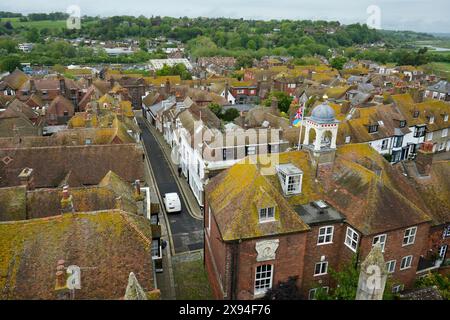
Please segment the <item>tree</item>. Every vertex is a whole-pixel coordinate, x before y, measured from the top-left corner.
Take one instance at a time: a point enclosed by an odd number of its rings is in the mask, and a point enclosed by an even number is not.
[[[247,68],[252,67],[253,65],[253,58],[249,55],[245,54],[240,56],[239,56],[236,61],[236,69]]]
[[[212,103],[207,107],[219,118],[221,118],[223,113],[223,109],[221,105],[213,103]]]
[[[11,22],[9,21],[7,21],[4,25],[5,28],[9,30],[13,30],[13,26]]]
[[[0,38],[0,49],[2,49],[6,51],[8,53],[13,53],[17,52],[17,48],[18,44],[17,42],[8,38]]]
[[[13,72],[16,68],[21,69],[22,67],[20,58],[16,56],[8,56],[1,61],[0,65],[0,69],[3,71]]]
[[[235,119],[240,116],[240,114],[238,110],[234,108],[230,108],[225,111],[222,117],[223,120],[226,121],[230,122],[234,120]]]
[[[343,57],[344,56],[338,56],[340,57],[333,58],[330,62],[331,66],[336,69],[338,70],[342,70],[343,67],[347,61],[347,58]]]
[[[262,300],[296,300],[300,299],[300,294],[298,289],[297,284],[298,277],[289,277],[287,281],[280,282],[274,287],[268,290]]]
[[[430,272],[424,277],[417,280],[416,285],[417,288],[425,288],[429,287],[436,286],[442,296],[445,300],[450,300],[450,279],[448,276],[442,275],[436,272]]]
[[[342,266],[341,271],[336,271],[329,267],[329,272],[331,277],[336,284],[335,288],[331,289],[328,293],[324,290],[319,290],[316,294],[315,298],[318,300],[355,300],[356,296],[359,278],[360,270],[360,266],[357,262],[357,255],[353,255],[351,261]],[[392,286],[391,280],[388,278],[384,292],[383,299],[388,301],[394,297],[391,290]]]
[[[266,107],[270,107],[272,102],[272,98],[274,97],[277,99],[278,103],[278,108],[280,112],[288,113],[291,104],[293,99],[293,97],[289,96],[287,93],[279,91],[274,91],[269,94],[269,96],[263,103]]]
[[[26,39],[28,42],[35,43],[39,41],[40,36],[39,32],[36,28],[32,28],[27,32],[26,37]]]
[[[141,38],[139,41],[139,46],[142,51],[147,51],[147,42],[145,38]]]

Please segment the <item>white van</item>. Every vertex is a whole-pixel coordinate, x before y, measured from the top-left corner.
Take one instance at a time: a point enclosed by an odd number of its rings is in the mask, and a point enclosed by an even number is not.
[[[167,213],[180,212],[181,210],[181,202],[179,197],[177,193],[166,193],[163,198],[165,207]]]

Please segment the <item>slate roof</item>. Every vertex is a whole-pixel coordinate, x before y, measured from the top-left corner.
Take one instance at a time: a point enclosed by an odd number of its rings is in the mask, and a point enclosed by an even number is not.
[[[433,92],[437,92],[441,93],[450,94],[450,84],[448,81],[442,80],[435,84],[428,87],[427,89]]]

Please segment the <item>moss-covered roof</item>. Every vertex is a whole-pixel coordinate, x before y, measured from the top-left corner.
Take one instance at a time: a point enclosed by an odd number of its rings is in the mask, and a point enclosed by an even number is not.
[[[380,155],[372,148],[366,144],[349,144],[338,148],[336,159],[332,168],[321,176],[325,191],[325,199],[346,216],[347,221],[364,234],[372,234],[418,224],[431,220],[420,202],[415,200],[421,197],[406,178],[398,172]]]
[[[26,186],[19,186],[17,187],[0,188],[0,221],[22,220],[26,219],[26,212],[27,214],[26,205]]]
[[[426,124],[428,132],[440,130],[449,126],[449,122],[444,121],[444,115],[450,115],[450,105],[444,101],[434,100],[426,100],[421,103],[415,103],[410,94],[402,94],[400,95],[393,95],[392,98],[394,102],[406,119],[408,126]],[[434,123],[430,123],[430,117],[434,117]],[[416,118],[413,114],[418,111],[418,115]]]
[[[285,199],[280,191],[279,183],[273,172],[269,175],[262,174],[263,166],[269,160],[266,155],[252,158],[252,163],[241,162],[220,174],[207,185],[208,200],[224,241],[253,238],[275,234],[279,234],[305,231],[310,229],[300,218],[290,205],[292,201],[306,203],[315,197],[316,187],[313,182],[310,167],[305,153],[299,153],[286,153],[280,154],[280,163],[292,162],[300,167],[305,172],[304,179],[304,187],[302,195]],[[258,210],[270,206],[275,207],[275,215],[276,221],[260,224],[259,221]]]
[[[154,288],[151,252],[151,224],[146,218],[128,214],[117,210],[103,212],[68,214],[57,217],[16,222],[0,222],[0,299],[55,299],[56,268],[58,260],[65,259],[65,266],[76,265],[81,268],[81,290],[76,290],[76,299],[119,299],[123,297],[127,286],[129,273],[133,271],[145,291],[150,291]]]
[[[277,163],[291,163],[303,171],[302,193],[298,195],[284,197],[278,177],[274,171],[274,163],[267,167],[255,163],[265,164],[270,163],[267,156],[251,157],[249,163],[240,162],[211,180],[206,189],[207,198],[224,241],[265,236],[275,234],[306,231],[308,227],[294,210],[295,206],[304,205],[320,199],[325,200],[346,217],[347,222],[364,234],[373,234],[419,224],[432,220],[426,213],[426,208],[420,200],[420,195],[404,176],[392,168],[390,164],[372,148],[365,144],[350,144],[338,148],[334,164],[320,168],[319,180],[315,179],[316,168],[311,165],[308,151],[298,151],[281,153]],[[258,224],[258,207],[276,206],[277,222]],[[273,170],[268,174],[268,168]],[[261,170],[265,170],[263,175]]]

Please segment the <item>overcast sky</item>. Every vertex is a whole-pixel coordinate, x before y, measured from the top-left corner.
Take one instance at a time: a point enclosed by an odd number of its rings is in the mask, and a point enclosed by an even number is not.
[[[123,15],[141,15],[148,16],[157,15],[178,17],[182,16],[195,17],[201,16],[258,19],[300,19],[323,20],[336,20],[346,24],[356,22],[366,23],[369,16],[366,9],[372,5],[377,5],[381,11],[381,28],[386,29],[450,33],[450,0],[444,0],[51,0],[1,0],[0,11],[8,11],[25,13],[38,12],[49,12],[60,11],[65,12],[67,7],[71,5],[79,5],[82,15],[98,15],[102,16]]]

